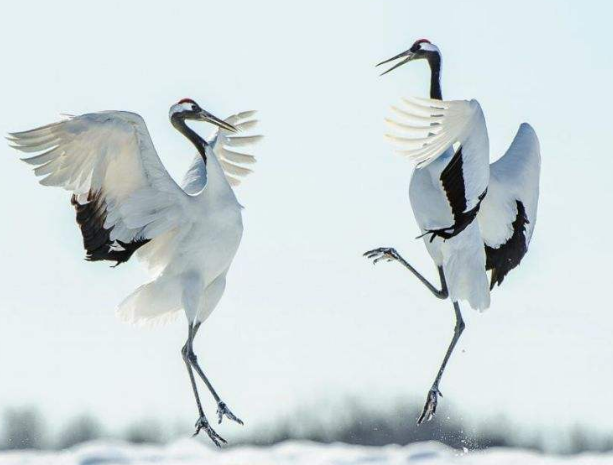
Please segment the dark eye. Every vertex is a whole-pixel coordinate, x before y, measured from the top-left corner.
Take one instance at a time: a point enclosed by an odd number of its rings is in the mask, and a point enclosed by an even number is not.
[[[420,50],[421,46],[418,42],[417,44],[415,44],[411,47],[410,51],[414,53]]]
[[[191,107],[192,111],[196,111],[197,110],[197,106],[194,104],[193,103]]]

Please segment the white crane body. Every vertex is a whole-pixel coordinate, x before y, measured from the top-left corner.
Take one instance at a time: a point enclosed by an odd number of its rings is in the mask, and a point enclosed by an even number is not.
[[[198,152],[180,187],[167,172],[157,154],[143,119],[138,114],[122,111],[107,111],[76,116],[33,130],[10,134],[8,138],[13,148],[35,155],[23,160],[34,167],[42,185],[60,187],[70,190],[88,261],[115,261],[117,265],[128,261],[135,253],[148,267],[152,280],[138,288],[119,305],[117,311],[119,318],[133,323],[148,324],[166,321],[183,309],[188,320],[188,339],[182,351],[199,412],[196,431],[204,430],[216,445],[226,442],[211,427],[203,411],[195,381],[194,369],[204,382],[217,403],[219,423],[225,417],[242,424],[220,398],[200,367],[193,351],[193,341],[200,326],[217,306],[225,290],[227,273],[236,254],[243,234],[242,209],[232,188],[240,183],[240,178],[252,173],[245,165],[256,161],[251,154],[233,151],[233,147],[247,147],[259,141],[261,136],[231,135],[255,126],[257,121],[249,118],[256,112],[243,112],[221,120],[202,109],[192,99],[183,99],[170,108],[171,124],[194,144]],[[208,121],[219,127],[213,135],[206,141],[186,124],[186,120]]]
[[[430,391],[418,423],[429,420],[435,415],[439,394],[439,384],[448,361],[465,327],[458,302],[465,301],[473,308],[482,311],[490,307],[490,292],[496,284],[500,285],[508,273],[520,264],[527,251],[536,221],[540,172],[540,146],[534,130],[526,122],[521,125],[514,140],[504,156],[490,165],[489,140],[484,116],[478,101],[443,101],[440,81],[442,57],[439,48],[426,39],[420,39],[409,49],[378,65],[401,59],[383,74],[413,60],[427,59],[431,70],[430,99],[416,98],[403,99],[400,105],[392,107],[395,117],[386,120],[393,130],[387,137],[397,148],[398,152],[417,163],[409,185],[410,203],[428,251],[438,269],[441,282],[440,291],[428,281],[393,248],[383,247],[366,252],[365,256],[376,263],[382,260],[399,262],[415,275],[437,298],[452,300],[456,319],[453,338]],[[491,275],[488,283],[488,270]]]
[[[183,309],[189,321],[203,323],[215,308],[225,290],[225,278],[239,246],[243,234],[242,208],[228,182],[214,151],[207,147],[206,187],[191,195],[189,203],[193,222],[188,226],[183,225],[181,230],[172,230],[153,239],[136,252],[137,256],[148,264],[154,278],[151,282],[140,287],[119,305],[118,314],[121,319],[132,322],[155,322],[171,318],[173,313]],[[188,184],[184,180],[183,189]]]
[[[462,233],[446,240],[437,240],[431,241],[429,237],[424,236],[424,243],[429,254],[437,267],[443,268],[446,279],[450,298],[454,301],[466,300],[475,309],[484,310],[488,308],[490,303],[489,287],[485,269],[486,258],[482,240],[478,225],[473,221]],[[430,230],[443,228],[454,223],[454,217],[440,180],[441,174],[455,153],[449,148],[440,158],[423,168],[415,167],[409,186],[409,197],[414,215],[423,234]]]

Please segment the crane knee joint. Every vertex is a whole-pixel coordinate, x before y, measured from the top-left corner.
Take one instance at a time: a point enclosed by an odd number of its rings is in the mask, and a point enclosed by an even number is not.
[[[189,350],[187,354],[187,359],[192,363],[197,363],[197,357],[193,350]]]
[[[182,347],[181,352],[182,357],[186,362],[190,362],[193,363],[197,362],[197,358],[195,354],[191,348],[190,348],[187,344]]]

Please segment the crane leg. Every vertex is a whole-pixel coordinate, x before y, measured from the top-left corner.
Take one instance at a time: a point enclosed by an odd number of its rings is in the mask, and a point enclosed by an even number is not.
[[[188,342],[184,348],[186,355],[185,355],[190,364],[205,384],[212,395],[217,404],[218,423],[221,423],[224,416],[231,420],[236,422],[241,425],[244,424],[242,420],[234,415],[222,400],[201,368],[198,363],[197,357],[193,350],[193,341],[201,324],[199,321],[193,325],[190,325],[190,338],[188,338]]]
[[[435,297],[442,299],[446,299],[449,295],[442,267],[438,267],[441,284],[441,291],[435,287],[425,278],[411,265],[393,248],[384,247],[371,250],[362,255],[369,259],[373,259],[373,264],[375,264],[382,260],[391,261],[396,261],[403,265],[410,271],[432,292]]]
[[[208,421],[204,413],[201,403],[192,367],[189,358],[189,349],[192,345],[193,339],[193,326],[190,322],[188,330],[188,339],[181,351],[182,357],[186,365],[187,370],[199,413],[199,417],[195,425],[196,429],[194,436],[195,436],[202,430],[204,430],[217,447],[221,447],[222,443],[226,444],[226,440],[224,439],[213,430]]]
[[[451,355],[459,339],[465,328],[465,324],[463,320],[458,302],[453,302],[456,319],[453,338],[452,339],[434,382],[428,394],[428,396],[422,412],[418,420],[418,424],[431,420],[435,414],[438,400],[438,396],[443,396],[439,389],[439,385],[445,369]]]

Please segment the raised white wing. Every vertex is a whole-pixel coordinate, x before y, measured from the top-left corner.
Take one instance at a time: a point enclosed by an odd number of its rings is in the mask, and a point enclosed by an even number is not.
[[[431,240],[438,236],[444,239],[448,239],[460,233],[475,219],[480,203],[485,196],[489,178],[489,141],[484,117],[480,105],[476,100],[466,101],[445,101],[426,99],[412,98],[403,100],[402,107],[392,107],[398,119],[387,119],[388,124],[396,130],[396,134],[387,134],[386,137],[399,147],[398,152],[417,162],[417,169],[426,169],[436,161],[436,171],[452,211],[455,224],[436,230],[428,230],[425,234],[432,234]]]
[[[507,273],[518,265],[527,251],[536,222],[538,203],[540,171],[540,145],[534,129],[525,122],[520,127],[511,145],[503,157],[491,165],[488,193],[477,216],[486,248],[487,262],[486,268],[492,270],[491,288],[497,283],[500,285]]]
[[[77,221],[81,228],[88,260],[115,260],[120,263],[129,259],[136,249],[151,239],[168,231],[178,224],[189,201],[189,197],[172,179],[162,164],[157,154],[144,121],[138,114],[118,111],[107,111],[78,116],[32,130],[10,134],[8,138],[12,146],[20,151],[38,154],[22,160],[37,167],[33,170],[37,176],[44,176],[40,181],[41,185],[61,187],[73,193],[72,202],[77,211]]]
[[[480,105],[476,100],[464,101],[445,101],[412,97],[403,99],[402,107],[391,107],[401,121],[389,119],[385,120],[395,129],[399,129],[406,134],[402,136],[387,134],[388,139],[399,146],[399,152],[416,162],[419,167],[425,167],[441,155],[450,147],[461,144],[467,155],[476,158],[485,158],[489,160],[489,143],[485,121]]]
[[[262,135],[242,134],[258,125],[258,120],[252,118],[257,111],[246,111],[229,116],[225,121],[231,124],[238,130],[240,134],[233,133],[221,128],[217,128],[206,141],[217,157],[227,179],[231,186],[236,186],[240,184],[242,178],[252,173],[251,169],[245,166],[255,164],[256,158],[248,150],[262,139]],[[205,187],[207,178],[205,165],[201,156],[197,154],[184,177],[182,185],[186,192],[192,194],[199,192]],[[235,151],[236,147],[241,151]]]

